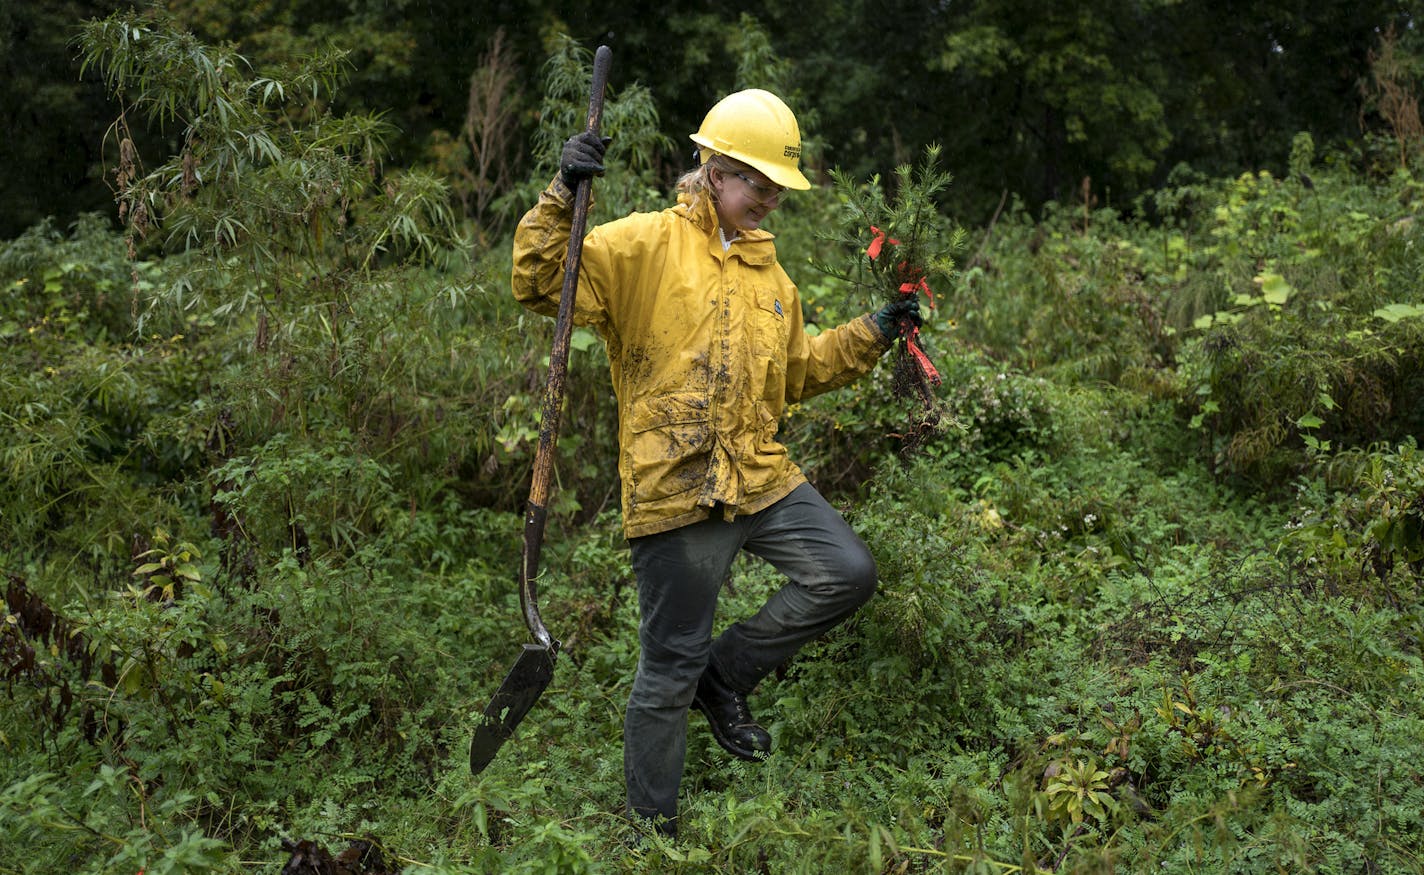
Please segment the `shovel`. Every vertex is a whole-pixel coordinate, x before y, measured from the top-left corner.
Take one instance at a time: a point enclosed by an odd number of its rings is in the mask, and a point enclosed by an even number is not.
[[[478,774],[486,767],[550,683],[559,642],[551,637],[541,618],[537,603],[536,579],[547,514],[547,503],[559,428],[571,338],[575,295],[592,188],[591,178],[580,179],[576,188],[566,264],[541,415],[539,440],[525,517],[519,580],[522,614],[535,643],[526,644],[485,710],[470,746],[471,773]],[[600,46],[595,53],[587,126],[588,131],[598,134],[612,53],[608,46]]]

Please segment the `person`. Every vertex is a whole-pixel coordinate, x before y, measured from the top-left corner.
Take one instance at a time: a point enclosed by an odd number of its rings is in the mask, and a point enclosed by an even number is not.
[[[605,342],[618,410],[622,518],[637,582],[640,653],[623,724],[627,810],[675,836],[678,792],[684,768],[689,708],[705,714],[715,741],[734,757],[754,761],[771,753],[773,740],[749,709],[748,697],[760,680],[806,644],[846,619],[871,597],[877,582],[875,562],[862,540],[810,483],[775,436],[786,404],[844,386],[869,372],[891,343],[903,318],[919,323],[919,305],[912,296],[813,336],[806,333],[797,289],[777,260],[773,235],[760,228],[788,191],[811,188],[800,168],[800,134],[793,112],[771,92],[753,89],[729,94],[710,110],[695,135],[697,166],[679,180],[677,204],[657,212],[637,213],[592,228],[585,237],[574,304],[574,322],[593,328]],[[573,192],[580,179],[602,174],[607,141],[585,131],[565,142],[559,173],[520,221],[514,238],[513,295],[521,304],[547,316],[557,311],[570,232]],[[712,636],[717,598],[736,555],[743,549],[771,563],[788,580],[754,613]]]

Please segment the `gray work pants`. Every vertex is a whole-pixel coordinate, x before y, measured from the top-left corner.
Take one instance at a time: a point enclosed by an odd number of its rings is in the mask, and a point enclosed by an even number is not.
[[[848,617],[873,594],[876,583],[876,564],[862,540],[812,486],[805,484],[761,512],[726,521],[718,516],[674,530],[631,540],[632,562],[638,583],[641,653],[625,716],[624,753],[629,810],[636,815],[665,818],[675,823],[678,790],[684,767],[688,713],[699,679],[710,662],[729,686],[744,694],[804,645]],[[711,635],[718,596],[735,556],[743,549],[768,561],[789,580],[752,616],[728,627],[714,642]]]

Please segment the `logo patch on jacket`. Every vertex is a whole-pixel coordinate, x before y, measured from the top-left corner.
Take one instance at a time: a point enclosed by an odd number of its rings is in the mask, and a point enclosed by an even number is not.
[[[774,312],[779,316],[784,316],[782,306],[779,300],[775,300],[774,303]]]

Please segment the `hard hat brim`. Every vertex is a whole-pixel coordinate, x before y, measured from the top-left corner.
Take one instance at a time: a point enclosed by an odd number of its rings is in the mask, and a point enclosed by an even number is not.
[[[800,171],[799,167],[773,163],[759,159],[734,148],[719,148],[717,144],[695,132],[689,138],[700,147],[701,161],[704,165],[713,154],[720,154],[742,163],[759,171],[775,184],[784,188],[795,190],[808,190],[813,186]]]

